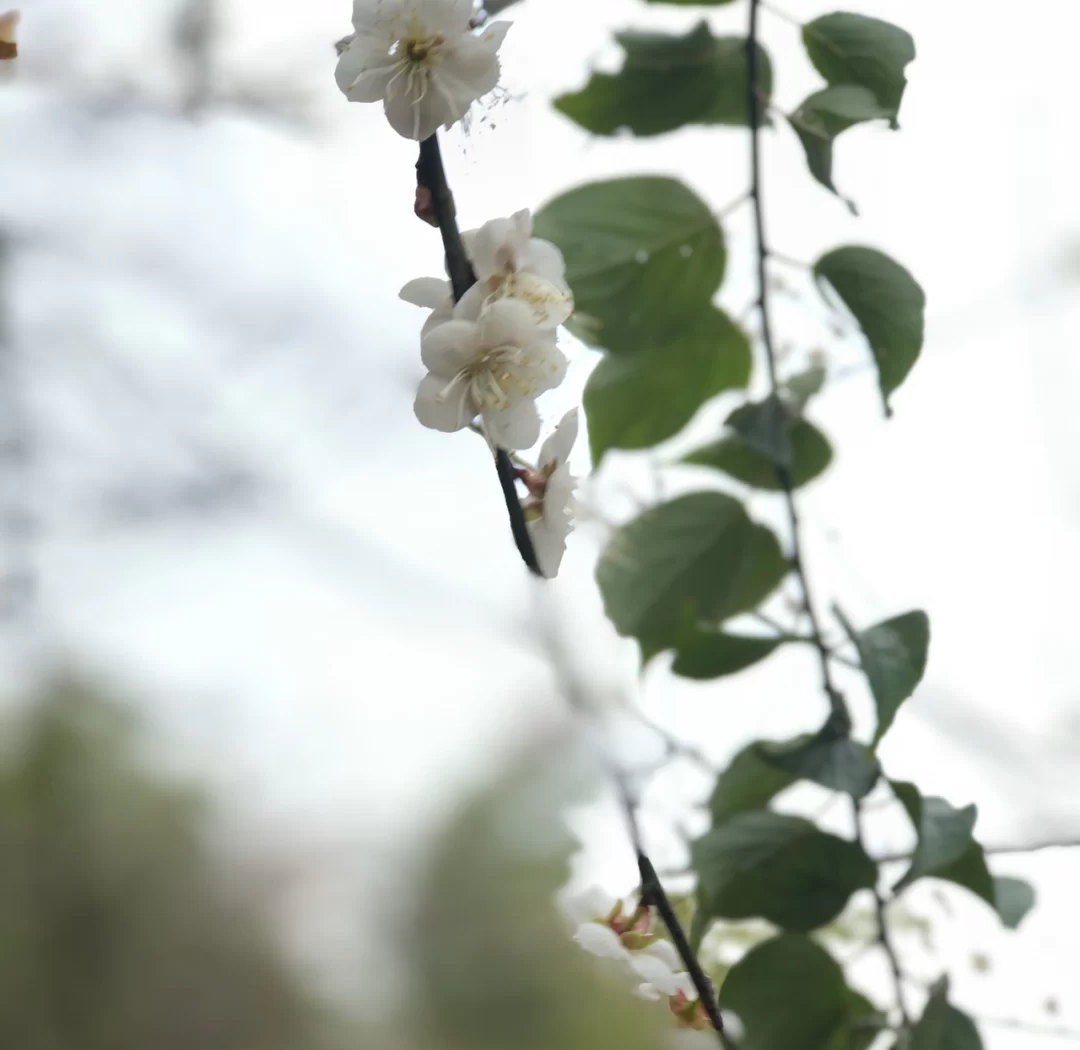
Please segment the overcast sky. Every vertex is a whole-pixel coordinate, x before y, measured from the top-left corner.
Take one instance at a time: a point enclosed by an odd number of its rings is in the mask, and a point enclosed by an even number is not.
[[[125,78],[166,101],[176,85],[160,44],[167,6],[118,0],[33,0],[25,5],[21,80],[0,91],[0,220],[23,236],[10,287],[18,347],[30,354],[51,487],[35,498],[61,509],[74,483],[140,458],[139,428],[207,441],[274,478],[262,511],[221,521],[119,531],[71,514],[36,549],[45,589],[36,622],[11,645],[66,655],[145,692],[179,762],[207,773],[239,807],[280,829],[392,841],[433,819],[498,750],[491,744],[560,717],[529,623],[531,604],[484,448],[473,436],[425,433],[411,415],[420,313],[395,297],[406,279],[441,272],[437,234],[411,217],[415,148],[390,131],[377,107],[346,106],[333,83],[333,41],[349,29],[346,0],[239,0],[230,7],[223,64],[230,77],[262,75],[308,92],[315,125],[306,133],[224,111],[189,125],[145,104],[102,116],[101,87]],[[869,370],[835,383],[812,408],[838,450],[833,468],[803,498],[809,561],[817,591],[865,623],[918,606],[929,610],[933,634],[928,675],[882,749],[889,772],[962,805],[975,798],[987,842],[1080,832],[1075,595],[1080,584],[1080,423],[1075,412],[1080,156],[1075,144],[1074,7],[1065,0],[1033,0],[1007,18],[972,0],[862,0],[857,9],[902,23],[918,42],[898,133],[856,128],[838,146],[837,182],[861,207],[858,221],[808,177],[795,138],[779,127],[764,146],[770,234],[776,250],[804,260],[839,242],[869,242],[897,257],[921,280],[929,299],[925,352],[885,423]],[[720,209],[747,185],[746,133],[689,129],[654,141],[593,141],[549,108],[550,97],[617,59],[609,32],[627,25],[686,28],[701,15],[622,0],[524,0],[503,51],[506,95],[448,138],[446,160],[464,226],[531,206],[584,179],[643,172],[676,174]],[[752,736],[805,730],[822,716],[808,652],[791,652],[721,684],[679,682],[660,670],[647,675],[641,701],[652,717],[722,760]],[[1080,861],[1044,855],[998,864],[1000,872],[1033,874],[1043,897],[1020,936],[1004,936],[977,906],[964,911],[957,944],[990,946],[1008,972],[960,983],[967,1001],[985,1012],[1033,1017],[1046,994],[1069,1000],[1068,929]],[[590,571],[604,532],[594,523],[575,533],[555,591],[601,691],[632,685],[632,650],[604,622]],[[130,420],[103,420],[72,400],[80,371],[111,365],[142,382]],[[792,25],[766,20],[779,104],[790,110],[815,84]],[[650,499],[653,476],[637,457],[614,455],[588,491],[605,516],[626,517],[629,491]],[[588,871],[619,890],[632,880],[618,825],[601,812],[582,819],[593,847]],[[796,269],[788,277],[803,299],[777,303],[779,337],[804,353],[822,338],[822,313]],[[737,315],[750,300],[746,211],[727,223],[731,257],[721,303]],[[570,342],[571,378],[543,404],[552,422],[575,401],[595,356]],[[649,799],[661,812],[676,809],[703,784],[673,775]],[[731,404],[723,399],[694,421],[692,438],[713,432]],[[738,4],[709,15],[717,28],[738,28],[746,13]],[[773,496],[750,497],[759,519],[781,525]],[[866,360],[854,340],[835,351],[838,367]],[[790,13],[808,19],[831,5],[790,0]],[[668,473],[666,492],[694,486],[694,476]],[[1022,1036],[994,1031],[990,1046],[1019,1046]],[[854,678],[848,689],[863,718],[866,698]],[[1016,995],[1006,1008],[994,1001],[1003,986]]]

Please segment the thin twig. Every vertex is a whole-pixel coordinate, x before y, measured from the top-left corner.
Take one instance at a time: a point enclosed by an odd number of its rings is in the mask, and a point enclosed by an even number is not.
[[[911,1026],[911,1017],[907,1009],[903,987],[904,976],[896,951],[889,934],[886,912],[887,903],[876,882],[872,889],[875,907],[876,929],[876,941],[886,956],[893,979],[895,998],[904,1029],[909,1030]],[[859,799],[852,798],[856,842],[865,850],[862,822],[862,809]]]
[[[711,982],[701,966],[663,888],[662,882],[644,848],[636,814],[636,805],[624,777],[615,772],[616,783],[638,865],[641,888],[641,903],[650,907],[655,907],[689,976],[709,1020],[724,1050],[736,1050],[734,1043],[726,1033],[716,994]]]
[[[1022,1019],[986,1017],[978,1015],[972,1015],[974,1020],[981,1025],[986,1025],[1018,1031],[1034,1035],[1080,1040],[1080,1030],[1062,1026],[1023,1021]]]
[[[771,393],[774,398],[779,396],[780,387],[769,311],[767,266],[769,251],[766,238],[761,168],[760,117],[757,87],[758,77],[758,55],[757,34],[760,0],[750,0],[750,8],[747,53],[748,80],[747,95],[751,137],[751,191],[757,247],[758,306]],[[823,689],[829,701],[831,713],[838,722],[850,723],[841,695],[834,685],[830,665],[830,656],[813,603],[801,548],[799,520],[789,466],[777,464],[776,471],[783,493],[791,534],[791,558],[793,570],[800,587],[802,600],[809,622],[812,643],[818,653]]]
[[[718,770],[716,764],[698,748],[679,739],[641,712],[637,710],[636,717],[647,728],[658,735],[664,743],[666,752],[670,756],[684,757],[694,762],[707,772],[715,774]]]
[[[426,189],[431,194],[431,209],[441,233],[454,300],[458,301],[476,281],[457,223],[454,201],[446,179],[437,133],[420,143],[419,157],[416,166],[418,186]],[[525,565],[536,577],[542,575],[516,487],[516,471],[506,450],[497,447],[495,451],[495,464],[515,543]]]
[[[750,0],[749,26],[747,44],[747,103],[751,134],[751,191],[757,247],[758,304],[760,312],[762,336],[772,397],[778,397],[780,388],[769,312],[768,291],[768,265],[769,253],[765,228],[759,118],[757,28],[761,0]],[[839,727],[850,729],[850,718],[842,696],[833,681],[831,665],[832,654],[825,641],[814,603],[802,551],[799,518],[789,466],[777,463],[776,472],[783,493],[791,535],[791,564],[801,592],[803,608],[809,623],[810,642],[817,652],[823,690],[829,702],[831,720]],[[897,1005],[905,1028],[911,1027],[903,993],[903,975],[888,933],[885,899],[875,884],[874,895],[878,942],[886,956],[893,975]],[[856,839],[862,845],[862,815],[859,800],[852,798]]]
[[[761,6],[779,19],[787,22],[790,24],[801,28],[802,24],[796,18],[780,8],[771,3],[767,3],[761,0]]]
[[[1057,848],[1075,848],[1080,847],[1080,839],[1050,839],[1026,843],[993,845],[982,847],[985,855],[1001,855],[1031,853]],[[876,863],[883,864],[911,860],[912,853],[908,852],[887,854],[876,858]]]

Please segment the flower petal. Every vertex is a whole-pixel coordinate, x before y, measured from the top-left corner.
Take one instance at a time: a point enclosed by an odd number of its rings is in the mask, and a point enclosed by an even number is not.
[[[379,0],[374,4],[369,0],[354,0],[353,7],[352,22],[358,33],[373,33],[377,31],[388,34],[391,27],[402,17],[404,0]]]
[[[423,308],[436,309],[444,305],[446,301],[451,295],[450,282],[436,278],[425,277],[409,281],[399,292],[399,297],[404,301]]]
[[[578,435],[579,425],[579,410],[575,407],[566,413],[541,447],[538,462],[541,468],[550,465],[558,466],[567,462]]]
[[[527,303],[533,311],[538,326],[545,329],[553,329],[568,320],[574,309],[573,300],[568,288],[563,282],[555,283],[528,272],[519,272],[503,284],[501,291],[503,295]]]
[[[474,415],[469,404],[466,400],[468,389],[466,384],[460,382],[446,393],[446,382],[437,376],[428,373],[420,383],[414,403],[414,411],[417,418],[423,426],[445,432],[454,432],[462,429],[470,423]]]
[[[527,520],[528,530],[540,569],[545,578],[552,579],[557,576],[566,547],[566,533],[552,526],[544,517]]]
[[[448,320],[427,332],[421,339],[421,359],[430,372],[447,382],[475,360],[480,350],[480,327],[470,322],[458,320]]]
[[[666,940],[659,940],[641,950],[642,953],[657,957],[672,971],[680,970],[683,964],[672,943]]]
[[[530,381],[535,396],[555,388],[564,380],[567,368],[567,358],[558,348],[553,338],[545,340],[543,336],[553,336],[554,332],[536,331],[533,340],[526,348]]]
[[[560,250],[551,242],[537,238],[530,238],[522,259],[522,268],[553,282],[562,282],[565,277],[565,260]]]
[[[537,328],[532,310],[525,304],[510,298],[503,298],[491,303],[479,321],[482,343],[485,347],[512,346],[529,347],[533,342],[544,343]]]
[[[486,281],[493,277],[513,273],[517,268],[518,252],[528,244],[522,240],[512,219],[501,218],[488,221],[476,231],[471,247],[472,262],[479,281]]]
[[[451,297],[447,297],[446,301],[440,306],[433,310],[423,324],[421,331],[421,340],[434,328],[454,318],[454,312],[453,301]]]
[[[500,20],[486,25],[478,38],[483,44],[497,51],[501,46],[507,32],[513,23],[507,20]]]
[[[581,925],[576,932],[573,939],[583,948],[590,953],[603,958],[624,959],[628,958],[628,952],[622,944],[617,934],[609,927],[593,922],[586,922]]]
[[[484,427],[494,444],[506,450],[518,450],[530,448],[535,444],[539,436],[540,422],[535,402],[530,399],[522,399],[501,410],[485,412],[483,416]]]
[[[678,989],[675,975],[670,967],[657,956],[638,952],[630,954],[630,966],[641,979],[656,988],[665,995],[674,995]]]
[[[442,51],[442,60],[438,68],[438,93],[449,99],[453,99],[455,107],[460,107],[459,115],[464,113],[473,102],[490,92],[497,86],[500,74],[500,65],[496,52],[499,44],[477,36],[464,36],[454,41],[452,47],[448,44]]]
[[[389,123],[400,136],[417,141],[422,141],[430,137],[442,124],[453,124],[465,111],[449,105],[443,93],[436,89],[435,83],[428,83],[425,77],[417,77],[411,85],[405,76],[400,76],[389,88],[384,103],[384,109]]]
[[[426,33],[432,34],[436,32],[451,33],[460,33],[467,32],[473,15],[474,7],[473,0],[410,0],[410,7],[423,26]]]
[[[615,898],[598,886],[593,886],[581,892],[575,893],[560,892],[557,898],[558,906],[565,916],[576,924],[593,922],[610,914],[617,902]]]
[[[453,312],[455,318],[470,321],[478,321],[489,296],[488,288],[485,282],[479,281],[470,287],[454,307]]]
[[[335,78],[339,88],[351,102],[374,102],[385,98],[395,67],[385,48],[379,48],[369,36],[356,35],[341,53],[335,71]]]

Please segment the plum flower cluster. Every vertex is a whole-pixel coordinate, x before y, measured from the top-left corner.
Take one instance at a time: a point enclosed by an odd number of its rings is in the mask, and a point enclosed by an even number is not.
[[[562,895],[559,902],[563,912],[575,927],[574,939],[582,948],[599,957],[616,960],[626,965],[639,982],[635,994],[642,999],[659,1000],[666,997],[679,1028],[701,1030],[708,1028],[708,1019],[688,973],[681,969],[681,962],[673,946],[655,932],[655,920],[652,911],[639,903],[626,911],[622,900],[614,900],[596,888],[577,896]]]
[[[500,77],[498,50],[511,23],[499,20],[478,30],[473,28],[474,0],[354,0],[353,33],[338,42],[337,85],[350,101],[368,103],[381,102],[390,125],[402,136],[419,142],[432,136],[441,125],[448,128],[464,117],[476,100],[494,90]]]
[[[424,277],[405,284],[400,294],[405,301],[431,310],[421,329],[421,359],[428,372],[419,385],[414,407],[418,420],[428,428],[452,433],[477,424],[492,446],[514,452],[530,448],[539,440],[541,425],[536,399],[562,383],[568,362],[557,344],[557,329],[573,312],[573,297],[566,282],[564,258],[552,243],[532,237],[532,217],[526,209],[464,233],[462,238],[477,281],[455,304],[449,281]],[[573,520],[575,481],[567,462],[579,428],[575,409],[566,414],[542,446],[535,467],[518,460],[518,475],[529,493],[522,507],[540,567],[546,577],[556,576]]]

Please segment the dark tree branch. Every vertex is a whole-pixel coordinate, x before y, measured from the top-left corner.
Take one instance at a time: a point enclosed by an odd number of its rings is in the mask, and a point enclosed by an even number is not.
[[[769,309],[768,259],[769,253],[765,227],[760,136],[761,101],[758,89],[758,17],[762,0],[750,0],[747,52],[747,102],[751,136],[751,192],[757,248],[756,252],[758,296],[762,338],[766,359],[771,397],[778,398],[780,391]],[[791,535],[791,564],[801,592],[802,602],[809,624],[810,642],[817,652],[822,688],[829,703],[831,723],[837,728],[849,733],[851,722],[844,700],[833,681],[830,650],[825,640],[813,599],[802,550],[799,519],[789,465],[776,464],[776,473],[783,493]],[[888,932],[885,900],[876,884],[873,890],[878,942],[887,958],[893,978],[896,1001],[905,1029],[911,1024],[903,993],[903,974]],[[856,840],[862,845],[862,813],[859,800],[852,798]]]
[[[637,820],[636,805],[624,778],[617,770],[615,774],[616,783],[638,865],[641,890],[641,903],[648,907],[655,907],[671,938],[674,947],[689,975],[708,1018],[724,1050],[736,1050],[735,1044],[726,1033],[716,994],[711,982],[705,973],[667,896],[659,876],[644,848]]]
[[[476,281],[457,223],[453,197],[448,185],[437,136],[433,135],[421,143],[419,156],[416,166],[418,187],[430,194],[430,210],[441,233],[454,299],[459,300]],[[495,464],[515,543],[525,565],[536,577],[542,575],[526,522],[516,486],[516,472],[506,450],[497,447],[495,454]]]

